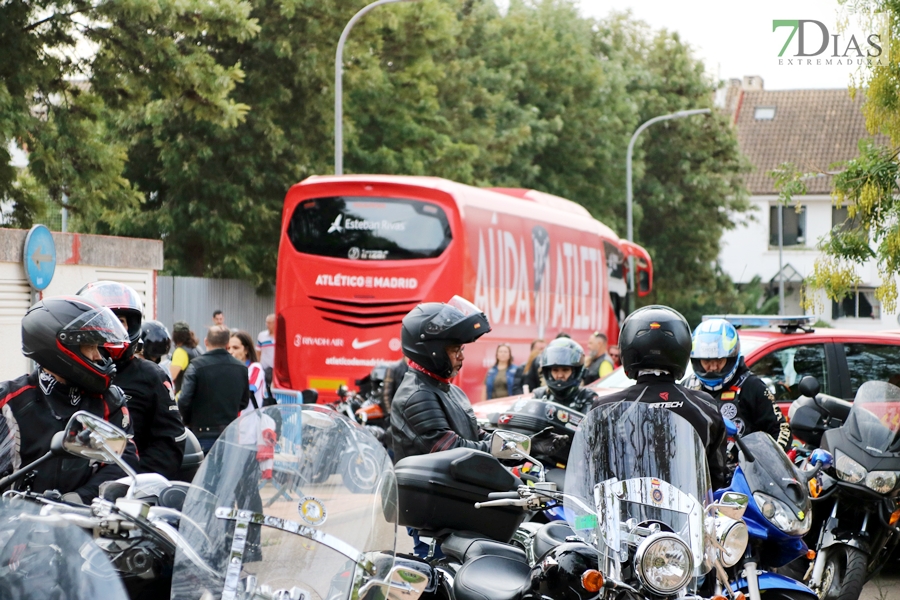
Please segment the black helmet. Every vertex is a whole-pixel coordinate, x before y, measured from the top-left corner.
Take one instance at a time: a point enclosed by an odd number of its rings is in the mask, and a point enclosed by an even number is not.
[[[22,320],[22,342],[23,354],[45,369],[65,379],[68,384],[98,395],[108,389],[116,371],[114,361],[127,351],[129,344],[127,333],[117,317],[107,308],[100,306],[85,297],[52,297],[39,302],[30,308]],[[104,359],[99,362],[90,361],[81,352],[80,345],[98,344]]]
[[[130,345],[125,354],[118,360],[127,361],[132,357],[137,348],[142,335],[141,326],[143,315],[143,307],[141,299],[135,290],[129,286],[113,281],[99,281],[87,284],[80,289],[77,294],[92,300],[97,304],[111,309],[116,316],[124,317],[127,323],[127,329]]]
[[[579,388],[584,370],[584,361],[585,355],[581,345],[569,338],[557,338],[550,342],[540,356],[539,361],[541,372],[548,388],[558,399],[566,399],[575,394]],[[568,367],[572,368],[572,373],[566,380],[556,380],[552,378],[551,371],[554,366],[561,367]]]
[[[452,365],[444,348],[451,345],[471,343],[491,330],[490,324],[482,311],[466,300],[455,295],[449,303],[424,303],[417,306],[403,318],[401,330],[401,343],[404,356],[440,377],[449,377],[452,373]]]
[[[654,369],[669,371],[677,380],[683,376],[690,357],[692,346],[691,331],[687,322],[681,314],[669,307],[658,305],[650,305],[637,310],[629,315],[622,324],[619,341],[622,365],[629,378],[636,380],[639,370]]]
[[[154,362],[159,362],[160,358],[167,355],[170,349],[171,341],[168,330],[160,321],[153,320],[143,322],[141,327],[142,331],[141,339],[142,343],[142,353],[143,357]]]

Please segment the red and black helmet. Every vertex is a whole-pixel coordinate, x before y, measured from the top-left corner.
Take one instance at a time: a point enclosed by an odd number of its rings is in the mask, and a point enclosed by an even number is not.
[[[88,298],[97,304],[109,308],[116,316],[124,318],[127,324],[127,330],[130,346],[117,362],[121,360],[127,361],[133,356],[138,347],[142,334],[143,305],[139,295],[134,289],[127,285],[112,281],[98,281],[84,285],[77,293],[80,296]]]
[[[84,297],[63,296],[47,298],[31,307],[22,320],[22,342],[23,354],[45,369],[66,380],[68,384],[88,392],[98,394],[108,389],[116,372],[114,360],[122,355],[129,347],[128,335],[118,318],[109,310]],[[97,345],[101,352],[102,360],[96,362],[89,359],[81,351],[81,345]]]

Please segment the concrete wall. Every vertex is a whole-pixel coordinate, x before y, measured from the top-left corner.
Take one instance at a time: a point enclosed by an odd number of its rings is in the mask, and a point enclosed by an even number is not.
[[[6,380],[23,374],[30,368],[29,361],[21,355],[20,320],[30,306],[41,297],[74,294],[86,283],[102,279],[118,281],[133,286],[143,297],[146,318],[156,318],[156,272],[163,267],[163,246],[162,241],[66,233],[53,233],[57,254],[57,265],[51,284],[40,294],[33,293],[27,281],[22,260],[26,230],[0,229],[0,341],[0,380]]]
[[[725,234],[721,244],[720,260],[724,270],[737,283],[747,283],[756,275],[761,276],[763,283],[769,283],[779,272],[778,247],[769,245],[770,225],[770,206],[777,204],[777,196],[751,196],[751,202],[756,209],[751,213],[754,219]],[[803,279],[812,273],[815,261],[821,254],[816,247],[819,241],[832,230],[832,201],[829,195],[810,195],[802,197],[801,204],[806,207],[806,240],[804,246],[784,246],[783,251],[783,264],[792,266]],[[822,291],[815,296],[818,307],[814,312],[818,317],[836,327],[865,330],[898,329],[898,312],[890,313],[881,310],[881,319],[859,318],[848,318],[832,319],[832,303]],[[881,284],[875,261],[869,261],[865,266],[857,269],[862,281],[861,287],[873,288]],[[799,295],[796,291],[786,298],[786,314],[802,314],[799,304]],[[793,206],[785,206],[785,214],[794,210]],[[788,286],[798,291],[799,284]]]

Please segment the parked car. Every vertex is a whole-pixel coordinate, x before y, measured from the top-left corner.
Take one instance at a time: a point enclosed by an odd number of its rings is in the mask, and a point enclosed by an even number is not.
[[[860,385],[868,380],[885,381],[900,386],[900,332],[871,332],[824,328],[815,329],[811,327],[813,317],[790,317],[735,315],[726,315],[708,318],[725,318],[740,328],[741,349],[747,365],[770,386],[783,413],[787,415],[791,402],[800,396],[798,385],[803,376],[812,375],[820,382],[821,392],[849,400],[853,399]],[[522,395],[483,402],[473,405],[476,415],[482,423],[490,423],[491,416],[501,414]],[[604,378],[591,385],[600,395],[609,394],[633,384],[620,367]]]

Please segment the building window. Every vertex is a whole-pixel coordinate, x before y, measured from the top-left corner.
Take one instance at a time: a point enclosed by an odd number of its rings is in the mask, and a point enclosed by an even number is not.
[[[790,246],[805,245],[806,241],[806,206],[801,206],[799,214],[794,206],[783,207],[783,246]],[[769,245],[776,247],[779,245],[778,233],[778,217],[779,205],[770,206],[770,238]]]
[[[858,216],[850,220],[847,206],[837,207],[832,206],[832,228],[839,227],[841,232],[849,231],[857,229],[859,225],[859,220]]]
[[[776,107],[772,106],[756,106],[754,112],[754,120],[773,120],[775,116]]]
[[[832,311],[832,319],[847,318],[863,318],[880,319],[880,302],[875,298],[874,289],[861,289],[847,295],[839,302],[833,300]]]

